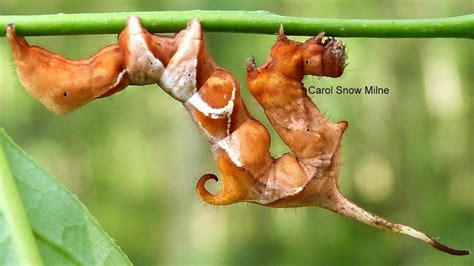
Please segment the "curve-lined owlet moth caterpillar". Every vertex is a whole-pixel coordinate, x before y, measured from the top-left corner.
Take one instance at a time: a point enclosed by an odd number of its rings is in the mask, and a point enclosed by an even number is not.
[[[250,115],[240,94],[239,83],[231,73],[217,65],[205,48],[200,22],[194,19],[189,21],[187,28],[171,37],[150,34],[141,24],[139,17],[130,17],[124,30],[120,33],[117,44],[106,47],[88,59],[80,60],[67,60],[42,48],[28,45],[25,39],[16,35],[13,25],[7,27],[8,40],[12,49],[20,80],[29,92],[54,112],[66,113],[96,98],[108,96],[130,85],[143,85],[156,83],[171,96],[183,104],[210,144],[221,176],[222,190],[216,195],[211,194],[204,186],[209,179],[219,180],[215,175],[208,174],[201,177],[196,186],[197,192],[206,203],[217,205],[225,205],[243,201],[256,203],[264,206],[281,208],[311,206],[322,207],[373,226],[408,235],[422,240],[441,251],[456,255],[467,255],[467,251],[455,250],[442,245],[428,236],[407,226],[390,222],[365,210],[346,199],[340,191],[338,185],[341,156],[341,138],[348,125],[345,121],[334,123],[328,120],[308,96],[301,81],[304,75],[339,77],[343,72],[345,65],[345,45],[331,37],[323,42],[323,32],[303,43],[287,39],[282,29],[265,65],[257,67],[253,59],[247,62],[247,83],[252,94],[263,108],[268,119],[292,152],[275,159],[269,152],[270,136],[266,128]]]

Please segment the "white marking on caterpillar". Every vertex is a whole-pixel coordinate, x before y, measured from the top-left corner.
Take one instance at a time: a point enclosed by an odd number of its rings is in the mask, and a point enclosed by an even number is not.
[[[196,83],[196,77],[197,59],[201,43],[201,30],[199,21],[192,19],[188,25],[188,30],[185,31],[183,35],[179,37],[178,49],[171,59],[162,76],[158,84],[169,94],[174,98],[181,102],[185,102],[197,92]]]
[[[234,84],[233,85],[231,97],[227,104],[223,107],[219,108],[214,108],[208,105],[208,103],[204,101],[201,97],[199,93],[195,93],[187,102],[194,107],[200,112],[204,114],[204,115],[213,119],[227,118],[227,134],[230,135],[231,118],[232,112],[233,114],[235,96],[236,92],[236,88]]]
[[[235,84],[233,82],[232,95],[231,93],[231,98],[229,102],[230,105],[230,103],[232,104],[232,108],[228,114],[227,115],[227,134],[230,135],[231,120],[231,116],[233,112],[234,106],[234,102],[235,98],[236,90]]]
[[[300,165],[301,165],[308,176],[319,176],[321,175],[323,171],[321,170],[327,167],[331,164],[332,155],[330,154],[321,154],[321,155],[311,158],[301,158],[299,159]]]
[[[217,146],[225,150],[228,155],[234,164],[238,167],[242,167],[243,165],[241,161],[240,160],[240,141],[237,137],[233,138],[232,135],[229,136],[216,143]]]
[[[284,120],[285,123],[287,128],[291,130],[301,130],[307,128],[307,127],[306,123],[302,123],[301,120],[292,115],[288,118]]]
[[[199,93],[194,94],[188,101],[189,103],[206,116],[209,116],[214,119],[228,117],[231,112],[232,114],[234,103],[235,91],[233,91],[231,100],[223,107],[221,108],[214,108],[210,106],[203,100],[199,94]]]
[[[304,186],[295,188],[286,193],[281,193],[281,187],[277,185],[279,184],[277,180],[272,179],[267,181],[265,189],[263,193],[264,197],[261,198],[256,200],[252,200],[252,202],[256,202],[260,204],[268,204],[276,201],[282,198],[296,194],[303,190]]]
[[[162,62],[153,55],[148,46],[144,37],[143,30],[138,17],[130,17],[128,20],[128,46],[130,55],[128,57],[127,71],[129,72],[130,84],[143,85],[157,83],[161,77],[165,68]]]
[[[275,170],[276,165],[274,163],[268,173],[268,177],[265,182],[265,188],[263,191],[263,197],[252,201],[262,204],[268,204],[276,201],[287,196],[294,195],[298,193],[303,190],[307,182],[303,186],[299,186],[285,192],[285,189],[282,189],[281,184],[281,180],[278,179],[276,175],[276,168]]]
[[[114,84],[109,87],[109,89],[116,87],[121,81],[125,73],[127,73],[127,69],[125,69],[121,71],[117,76],[117,78]]]

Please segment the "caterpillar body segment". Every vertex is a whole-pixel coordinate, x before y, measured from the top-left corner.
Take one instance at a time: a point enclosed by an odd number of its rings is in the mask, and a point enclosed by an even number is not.
[[[215,143],[227,137],[247,120],[250,116],[244,103],[241,98],[239,84],[231,74],[224,69],[216,68],[195,94],[187,100],[184,104],[190,114],[201,129],[206,137],[211,143]]]
[[[329,121],[309,97],[301,81],[304,75],[339,77],[345,68],[345,47],[341,42],[334,39],[328,39],[322,43],[323,33],[303,43],[292,41],[286,38],[282,29],[280,29],[278,40],[272,48],[269,58],[263,66],[257,67],[253,58],[246,63],[247,75],[247,83],[252,94],[263,108],[267,117],[284,142],[289,146],[310,180],[301,190],[295,190],[296,193],[269,203],[269,207],[291,207],[312,206],[325,208],[344,216],[355,219],[366,224],[394,232],[405,234],[423,241],[437,249],[453,255],[468,255],[469,251],[457,250],[446,247],[425,234],[405,225],[394,223],[367,211],[348,200],[341,192],[338,184],[341,162],[341,144],[342,136],[349,124],[345,121],[334,123]]]
[[[145,85],[157,83],[160,79],[163,73],[165,68],[161,60],[157,57],[158,51],[153,48],[153,37],[146,29],[141,26],[140,21],[138,17],[131,17],[127,20],[127,24],[125,28],[120,34],[118,38],[118,43],[124,52],[124,58],[128,75],[129,76],[130,84],[135,85]]]
[[[62,114],[72,111],[94,99],[117,92],[128,86],[128,78],[125,67],[123,50],[117,45],[109,45],[87,59],[70,60],[37,46],[30,46],[24,38],[16,35],[14,25],[10,23],[7,27],[7,37],[15,62],[18,76],[22,84],[30,94],[39,100],[48,108],[55,113]]]

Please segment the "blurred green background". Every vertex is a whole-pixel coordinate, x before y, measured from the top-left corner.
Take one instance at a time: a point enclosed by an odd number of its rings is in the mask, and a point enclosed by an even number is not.
[[[132,87],[112,97],[95,101],[69,115],[58,116],[50,112],[26,92],[19,83],[5,38],[0,38],[0,124],[14,140],[77,195],[136,265],[181,264],[270,265],[276,264],[385,265],[474,265],[474,257],[453,257],[436,251],[418,240],[372,228],[321,209],[271,209],[244,203],[223,207],[212,207],[204,204],[194,192],[195,181],[204,173],[216,173],[209,146],[180,104],[173,100],[157,86]],[[376,85],[390,88],[390,95],[315,95],[311,96],[333,121],[346,120],[351,124],[343,140],[343,165],[340,181],[342,191],[355,202],[387,218],[413,226],[454,247],[474,250],[473,99],[473,42],[468,40],[444,39],[369,39],[344,38],[349,51],[349,65],[343,77],[338,79],[306,77],[305,86],[355,86]],[[236,10],[267,10],[283,15],[347,18],[431,18],[473,13],[473,1],[367,1],[167,1],[132,0],[30,1],[0,0],[0,15],[128,11],[209,9]],[[254,54],[259,64],[264,62],[275,36],[225,33],[206,33],[207,47],[220,65],[232,71],[241,82],[243,95],[253,114],[268,125],[261,109],[246,90],[243,61]],[[71,58],[86,57],[115,40],[114,35],[29,37],[29,41]],[[279,155],[288,151],[269,126],[273,136],[272,153]],[[302,41],[308,37],[294,37]]]

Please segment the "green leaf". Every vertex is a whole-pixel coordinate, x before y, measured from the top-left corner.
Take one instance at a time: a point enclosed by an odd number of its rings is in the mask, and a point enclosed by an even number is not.
[[[17,218],[13,224],[8,219],[9,215],[21,213],[21,208],[3,206],[5,203],[16,202],[11,200],[14,196],[5,200],[5,196],[13,193],[4,193],[2,202],[0,202],[0,265],[15,265],[22,264],[24,260],[18,253],[22,254],[18,247],[27,247],[25,251],[34,253],[35,247],[39,252],[44,265],[132,265],[127,257],[99,225],[82,203],[52,176],[40,167],[8,137],[4,130],[0,128],[0,140],[6,160],[6,167],[2,164],[1,172],[3,176],[5,167],[10,169],[20,198],[26,214],[27,223],[34,235],[33,243],[28,243],[28,238],[17,237],[18,227],[21,223],[21,218]],[[7,190],[15,191],[4,186],[3,181],[0,185],[0,194]]]

